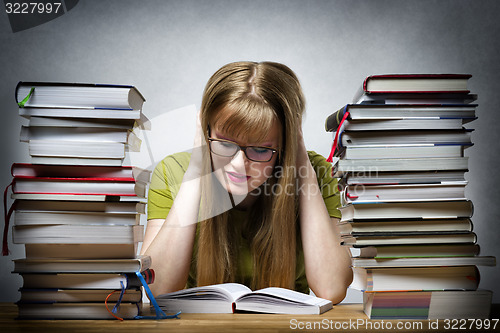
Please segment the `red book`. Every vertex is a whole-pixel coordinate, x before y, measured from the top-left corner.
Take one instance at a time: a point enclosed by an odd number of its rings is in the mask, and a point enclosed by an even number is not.
[[[98,166],[76,165],[48,165],[21,163],[14,163],[11,168],[11,173],[13,177],[17,179],[22,178],[64,178],[62,179],[73,178],[92,180],[123,181],[135,181],[147,183],[149,180],[150,172],[136,167],[128,166]]]
[[[132,167],[88,166],[32,165],[34,164],[15,163],[12,167],[11,171],[14,178],[12,191],[16,194],[56,194],[89,195],[128,196],[132,196],[145,197],[147,179]]]
[[[472,75],[468,74],[385,74],[381,75],[371,75],[365,78],[361,91],[368,94],[373,93],[469,93],[467,86],[468,81]]]

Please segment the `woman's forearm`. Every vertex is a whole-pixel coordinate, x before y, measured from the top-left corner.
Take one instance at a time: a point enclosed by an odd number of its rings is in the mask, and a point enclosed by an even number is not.
[[[200,177],[189,177],[189,170],[185,176],[182,184],[165,221],[160,226],[157,220],[152,221],[151,229],[146,229],[144,248],[141,252],[151,257],[152,261],[152,267],[155,271],[156,275],[155,283],[151,284],[151,289],[154,295],[179,290],[184,288],[186,284],[192,259],[193,248],[199,209],[200,197]]]
[[[336,224],[336,219],[330,217],[326,208],[317,180],[316,175],[308,159],[300,166],[302,173],[299,183],[299,195],[300,215],[301,233],[305,262],[306,275],[310,287],[317,296],[331,300],[335,303],[340,302],[345,296],[346,291],[352,279],[351,259],[347,248],[340,245],[340,238]]]
[[[202,159],[203,151],[206,147],[203,137],[200,114],[197,115],[196,122],[196,133],[194,141],[194,147],[189,164],[178,192],[165,220],[161,221],[156,220],[151,224],[151,228],[147,228],[141,253],[151,256],[153,268],[156,274],[156,281],[150,286],[154,295],[180,290],[185,287],[188,277],[191,264],[200,204],[201,192]]]

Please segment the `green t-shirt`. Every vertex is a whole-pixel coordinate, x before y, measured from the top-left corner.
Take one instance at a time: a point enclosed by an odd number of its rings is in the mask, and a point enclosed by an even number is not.
[[[156,167],[152,176],[148,197],[148,219],[165,219],[172,206],[173,202],[181,184],[189,163],[191,154],[183,152],[167,156]],[[339,193],[337,187],[337,180],[331,177],[331,164],[322,156],[314,152],[308,152],[309,158],[317,176],[319,186],[327,209],[331,217],[340,218],[340,211],[337,209],[340,205]],[[250,241],[244,233],[242,227],[247,219],[247,211],[232,209],[229,211],[231,223],[235,223],[238,237],[237,242],[238,246],[237,271],[237,282],[250,286],[252,274],[252,257],[250,249]],[[295,289],[302,292],[308,293],[308,286],[305,274],[305,268],[302,248],[299,248],[297,260]],[[196,283],[196,274],[195,265],[192,263],[187,287],[193,287]]]

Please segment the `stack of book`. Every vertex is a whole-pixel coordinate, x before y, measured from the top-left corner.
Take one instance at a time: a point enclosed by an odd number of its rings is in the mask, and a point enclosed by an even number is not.
[[[14,163],[12,167],[13,217],[12,235],[14,244],[25,244],[25,258],[14,260],[14,273],[21,274],[23,281],[18,309],[20,319],[94,319],[133,318],[138,315],[142,297],[141,287],[143,280],[141,273],[149,274],[150,258],[137,256],[137,247],[143,236],[143,227],[140,223],[140,216],[145,213],[145,198],[150,172],[128,165],[127,152],[140,149],[140,142],[132,131],[145,122],[141,112],[144,99],[135,87],[128,86],[27,82],[20,82],[15,90],[20,115],[29,119],[29,124],[21,129],[21,140],[28,143],[32,163]]]
[[[399,75],[373,75],[365,79],[352,104],[346,105],[326,119],[326,130],[334,132],[334,142],[329,159],[333,163],[332,174],[339,179],[342,217],[338,225],[343,244],[351,248],[354,276],[352,288],[363,291],[364,310],[369,317],[375,319],[390,319],[485,318],[489,316],[492,294],[486,290],[478,290],[479,274],[477,265],[495,266],[495,257],[480,255],[472,224],[473,204],[465,195],[466,179],[465,174],[468,170],[468,158],[464,152],[472,145],[470,123],[476,119],[476,95],[470,93],[467,86],[470,75],[448,74],[430,74],[414,75],[404,74]]]

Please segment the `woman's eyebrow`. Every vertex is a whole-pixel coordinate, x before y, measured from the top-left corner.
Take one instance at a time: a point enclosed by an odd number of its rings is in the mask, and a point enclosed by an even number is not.
[[[226,137],[220,134],[219,132],[215,131],[214,132],[214,133],[217,138],[233,142],[238,143],[236,139]],[[268,147],[272,147],[273,143],[274,142],[269,141],[265,141],[267,142],[264,142],[256,144],[250,144],[247,146],[259,146]]]
[[[214,132],[215,136],[220,139],[231,141],[235,142],[234,139],[229,138],[225,137],[219,133],[215,131]]]

